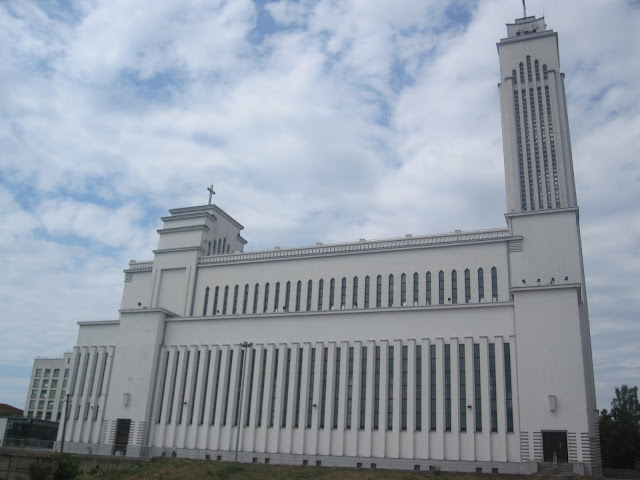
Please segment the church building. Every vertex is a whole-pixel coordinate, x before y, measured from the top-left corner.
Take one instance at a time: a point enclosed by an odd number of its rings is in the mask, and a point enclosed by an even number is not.
[[[259,463],[511,473],[534,473],[549,468],[589,475],[600,475],[599,435],[584,271],[563,74],[560,70],[557,33],[547,28],[544,19],[527,16],[507,25],[507,36],[497,44],[500,66],[500,94],[507,205],[506,226],[485,230],[246,252],[241,223],[214,204],[172,209],[162,220],[158,245],[150,261],[131,261],[124,272],[124,288],[118,320],[80,322],[77,343],[71,355],[70,398],[65,428],[65,451],[137,457],[170,456]]]

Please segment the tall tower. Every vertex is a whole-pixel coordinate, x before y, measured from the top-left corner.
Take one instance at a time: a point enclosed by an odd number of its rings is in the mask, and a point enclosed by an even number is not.
[[[557,33],[546,29],[544,18],[526,17],[507,25],[508,36],[498,43],[501,78],[500,94],[502,113],[503,143],[507,189],[507,205],[509,213],[555,209],[577,206],[576,199],[564,85],[564,76],[560,71]]]
[[[508,248],[510,292],[514,302],[520,408],[520,441],[523,461],[550,461],[553,457],[585,468],[574,473],[598,474],[600,468],[598,422],[598,411],[596,407],[590,333],[579,222],[563,75],[560,71],[557,33],[546,28],[544,19],[530,16],[516,20],[514,24],[507,24],[507,36],[497,44],[501,75],[500,92],[507,201],[507,221],[513,240]]]

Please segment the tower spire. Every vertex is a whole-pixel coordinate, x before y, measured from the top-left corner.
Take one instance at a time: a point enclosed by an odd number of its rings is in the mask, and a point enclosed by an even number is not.
[[[527,14],[526,16],[526,0],[522,0],[523,10],[523,18],[526,18]]]

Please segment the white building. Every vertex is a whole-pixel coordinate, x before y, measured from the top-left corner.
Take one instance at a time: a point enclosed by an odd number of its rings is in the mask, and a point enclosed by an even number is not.
[[[55,421],[61,421],[62,413],[69,375],[71,368],[71,354],[67,353],[61,358],[38,358],[34,361],[24,412],[24,417]]]
[[[153,260],[128,264],[119,320],[81,323],[72,358],[72,406],[66,433],[67,450],[134,456],[169,455],[232,460],[238,441],[240,461],[362,467],[517,472],[536,472],[543,461],[565,463],[576,472],[598,473],[600,463],[591,348],[577,207],[563,79],[560,69],[557,36],[541,19],[527,17],[507,26],[508,37],[498,43],[507,199],[506,227],[480,231],[243,253],[242,225],[215,205],[173,209],[163,222]]]

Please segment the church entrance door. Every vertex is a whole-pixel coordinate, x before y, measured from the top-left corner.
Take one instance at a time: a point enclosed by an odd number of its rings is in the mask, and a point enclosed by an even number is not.
[[[542,431],[543,449],[544,462],[554,462],[554,454],[557,462],[568,462],[567,433],[566,431]]]
[[[114,449],[114,455],[121,455],[126,456],[126,452],[127,448],[129,435],[130,431],[130,427],[131,419],[117,419],[116,431]]]

